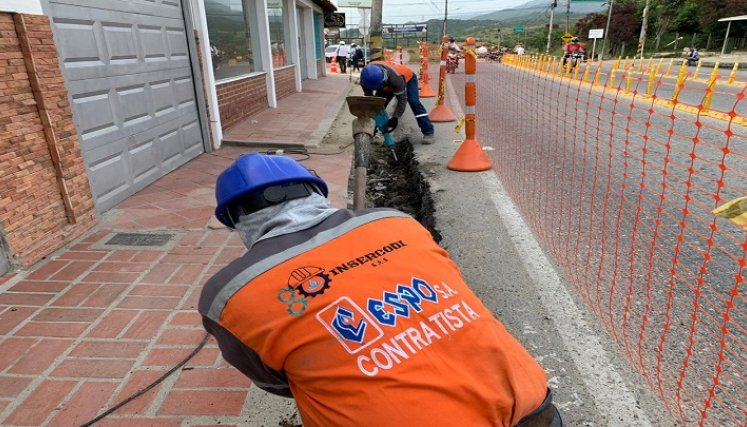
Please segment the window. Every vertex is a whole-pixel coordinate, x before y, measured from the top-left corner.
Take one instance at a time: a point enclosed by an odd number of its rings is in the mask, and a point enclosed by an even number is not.
[[[205,6],[213,69],[216,80],[233,77],[250,73],[259,69],[259,50],[253,49],[250,28],[249,0],[205,0]],[[253,57],[255,51],[258,58]]]
[[[323,46],[321,42],[323,39],[322,16],[319,12],[314,12],[313,17],[314,24],[315,46],[316,59],[322,59],[322,50]]]
[[[289,63],[286,52],[285,40],[287,39],[286,34],[286,26],[284,24],[288,14],[285,0],[267,0],[269,27],[273,67],[285,66]]]

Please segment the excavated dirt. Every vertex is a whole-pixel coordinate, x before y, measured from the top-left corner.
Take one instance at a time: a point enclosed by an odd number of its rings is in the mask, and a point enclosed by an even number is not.
[[[406,140],[396,144],[395,151],[397,160],[390,149],[374,142],[371,148],[371,156],[368,171],[367,200],[371,207],[384,207],[397,209],[411,215],[429,230],[436,242],[441,241],[441,236],[436,227],[434,215],[434,204],[431,194],[429,185],[420,171],[418,162],[415,158],[412,145]]]

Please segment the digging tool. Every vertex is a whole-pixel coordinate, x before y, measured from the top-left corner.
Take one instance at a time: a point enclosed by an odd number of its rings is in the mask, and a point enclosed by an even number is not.
[[[354,180],[353,209],[358,209],[365,208],[367,177],[367,170],[369,162],[370,152],[370,144],[376,128],[376,121],[373,119],[382,112],[386,99],[379,97],[357,96],[350,96],[346,98],[350,113],[356,117],[352,124],[354,140],[354,165],[355,169]]]

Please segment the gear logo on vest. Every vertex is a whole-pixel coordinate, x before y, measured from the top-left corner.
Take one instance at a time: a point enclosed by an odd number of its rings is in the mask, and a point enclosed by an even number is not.
[[[313,266],[307,266],[294,269],[289,275],[288,286],[280,290],[278,294],[278,300],[286,304],[288,308],[288,313],[293,316],[299,316],[304,313],[308,305],[308,298],[313,298],[324,293],[330,286],[331,279],[324,268]]]
[[[324,269],[319,267],[308,266],[295,269],[291,273],[288,282],[289,287],[293,288],[301,295],[305,297],[315,297],[324,293],[330,286],[331,279]]]
[[[308,307],[310,299],[323,294],[330,288],[331,278],[344,273],[352,269],[366,266],[374,268],[388,261],[388,257],[392,256],[394,252],[406,247],[407,245],[404,241],[400,240],[380,247],[328,269],[316,266],[304,266],[293,269],[289,274],[287,286],[280,289],[277,296],[278,300],[287,306],[288,313],[292,316],[301,316]]]

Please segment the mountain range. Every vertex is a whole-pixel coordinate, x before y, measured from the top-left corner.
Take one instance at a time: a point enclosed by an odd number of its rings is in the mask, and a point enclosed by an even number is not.
[[[549,16],[549,12],[551,0],[532,0],[522,5],[512,8],[504,9],[491,12],[479,14],[469,18],[473,20],[494,20],[516,24],[529,23],[536,20],[540,20],[545,21],[546,15]],[[592,13],[602,12],[607,10],[607,1],[585,1],[557,0],[557,7],[555,10],[556,18],[560,19],[566,14],[567,10],[568,2],[570,2],[570,14],[575,17],[582,16]]]

